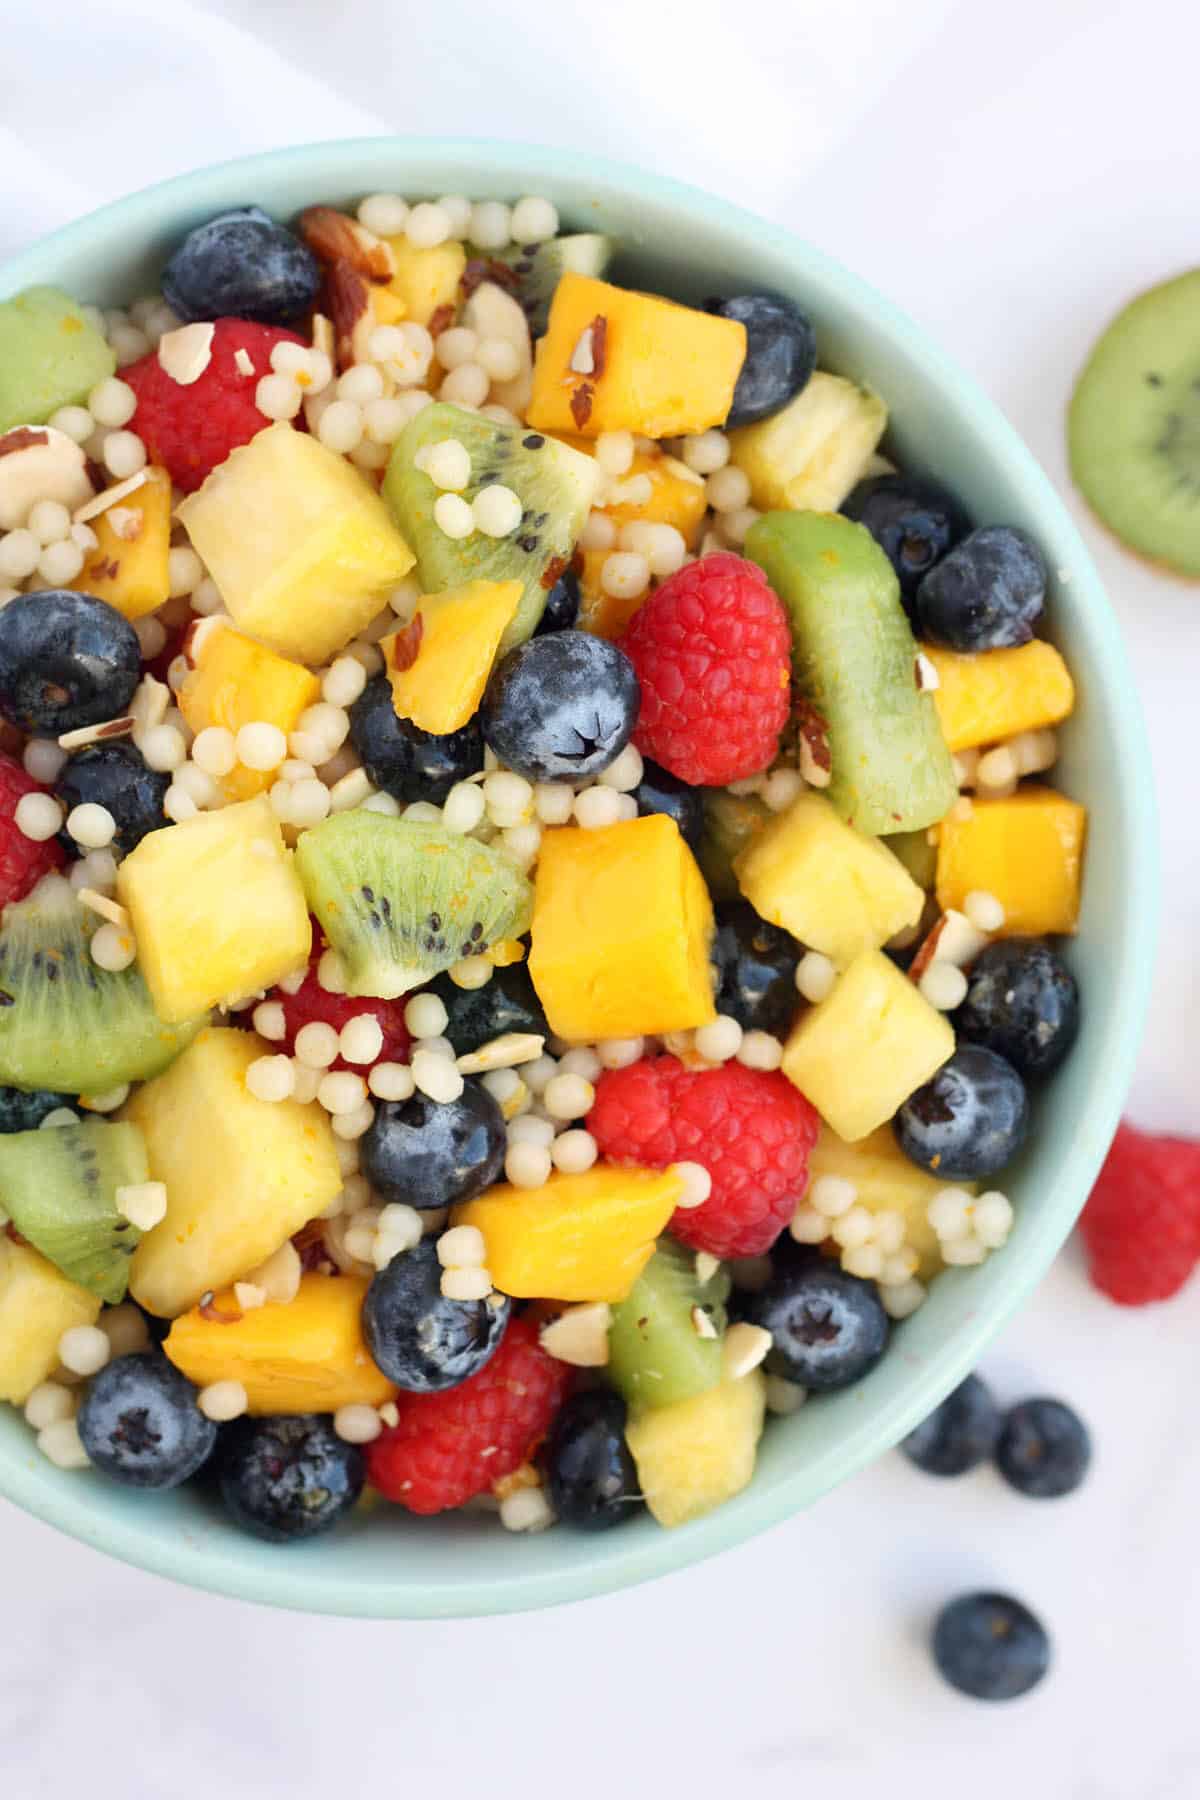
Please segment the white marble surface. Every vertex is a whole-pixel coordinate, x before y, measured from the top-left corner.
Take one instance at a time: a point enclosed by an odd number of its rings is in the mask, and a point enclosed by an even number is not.
[[[566,1790],[583,1800],[625,1792],[744,1793],[766,1800],[807,1792],[863,1800],[896,1786],[937,1799],[1006,1800],[1015,1790],[1059,1800],[1172,1800],[1200,1791],[1200,1730],[1193,1697],[1200,1647],[1194,1376],[1200,1285],[1153,1314],[1124,1315],[1093,1296],[1069,1254],[984,1364],[1006,1394],[1053,1389],[1073,1398],[1095,1426],[1099,1459],[1087,1489],[1053,1508],[1019,1503],[987,1475],[946,1490],[891,1458],[788,1525],[718,1562],[642,1590],[535,1618],[414,1627],[300,1620],[188,1593],[112,1564],[0,1506],[0,1762],[6,1794],[122,1800],[240,1800],[287,1791],[298,1800],[411,1791],[424,1779],[441,1796]],[[974,369],[1063,485],[1062,413],[1071,376],[1098,327],[1135,289],[1196,261],[1194,89],[1200,22],[1175,0],[1008,0],[1002,9],[965,0],[691,0],[687,8],[609,0],[587,45],[550,0],[516,0],[485,12],[458,0],[415,12],[372,0],[199,0],[199,4],[7,0],[0,92],[0,255],[32,233],[159,174],[267,144],[378,129],[462,130],[593,147],[697,180],[786,222],[887,289]],[[1143,1122],[1196,1130],[1198,967],[1191,930],[1200,892],[1193,758],[1185,732],[1200,662],[1200,609],[1193,591],[1141,571],[1080,516],[1128,633],[1132,670],[1147,700],[1166,833],[1162,971],[1132,1107]],[[1043,1611],[1058,1639],[1055,1677],[1022,1705],[991,1712],[956,1700],[929,1673],[919,1636],[931,1608],[948,1593],[979,1581],[1011,1586]]]

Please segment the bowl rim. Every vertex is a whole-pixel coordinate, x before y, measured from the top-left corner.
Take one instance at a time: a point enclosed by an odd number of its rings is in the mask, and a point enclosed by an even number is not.
[[[867,282],[790,230],[692,185],[621,161],[551,146],[476,137],[382,134],[285,146],[207,164],[135,191],[58,228],[0,264],[0,297],[46,276],[36,264],[128,232],[137,238],[174,198],[180,206],[204,206],[206,188],[243,169],[248,183],[274,170],[311,171],[323,185],[366,161],[401,166],[414,187],[440,166],[477,158],[492,178],[511,177],[514,191],[553,191],[557,180],[603,183],[630,199],[668,207],[683,220],[714,223],[790,259],[854,303],[887,336],[902,343],[934,385],[949,396],[964,425],[1019,482],[1049,536],[1069,547],[1096,654],[1111,672],[1126,660],[1120,632],[1097,570],[1064,501],[1013,426],[976,381],[902,310]],[[812,1464],[757,1492],[753,1483],[738,1501],[687,1527],[639,1537],[619,1558],[593,1562],[581,1534],[579,1560],[566,1570],[522,1569],[520,1557],[482,1589],[477,1579],[431,1585],[411,1577],[363,1583],[334,1573],[325,1578],[308,1558],[262,1556],[246,1569],[181,1530],[173,1535],[142,1532],[133,1507],[118,1520],[99,1515],[89,1503],[90,1485],[45,1480],[38,1458],[0,1456],[0,1494],[48,1524],[120,1560],[199,1589],[292,1610],[374,1618],[463,1617],[533,1610],[621,1589],[702,1561],[758,1534],[800,1510],[799,1486],[808,1502],[882,1453],[877,1422],[850,1425],[814,1486]],[[1006,1286],[972,1311],[944,1353],[917,1369],[890,1419],[889,1443],[894,1443],[965,1376],[994,1334],[1029,1296],[1073,1226],[1106,1151],[1130,1082],[1149,1000],[1158,920],[1158,836],[1153,787],[1148,779],[1125,811],[1128,881],[1143,926],[1119,963],[1112,1039],[1089,1094],[1089,1122],[1064,1149],[1054,1186],[1064,1197],[1031,1237]],[[1133,684],[1109,680],[1104,701],[1123,769],[1145,772],[1152,768],[1141,707]]]

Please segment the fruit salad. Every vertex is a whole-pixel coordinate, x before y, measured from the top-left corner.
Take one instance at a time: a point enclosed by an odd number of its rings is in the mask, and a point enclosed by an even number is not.
[[[622,284],[620,243],[563,227],[551,202],[370,197],[280,221],[249,205],[201,223],[171,249],[158,291],[111,312],[49,287],[0,300],[0,1397],[21,1410],[51,1463],[140,1490],[200,1480],[237,1526],[271,1544],[323,1533],[370,1496],[396,1520],[470,1506],[515,1531],[694,1521],[747,1486],[767,1421],[868,1377],[938,1278],[1001,1251],[1015,1224],[1003,1179],[1077,1030],[1079,995],[1063,947],[1077,923],[1086,812],[1053,784],[1057,728],[1075,702],[1068,665],[1041,629],[1051,597],[1040,549],[1017,527],[975,519],[942,480],[886,459],[887,400],[826,368],[801,296],[737,292],[696,310]]]

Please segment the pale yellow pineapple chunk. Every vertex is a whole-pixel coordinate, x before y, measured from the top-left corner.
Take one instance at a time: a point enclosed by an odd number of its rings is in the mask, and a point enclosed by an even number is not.
[[[452,241],[433,247],[415,247],[403,234],[386,239],[392,253],[396,271],[383,293],[402,302],[399,315],[427,326],[435,313],[446,307],[456,310],[459,297],[459,286],[466,264],[466,254],[460,242]]]
[[[760,1369],[735,1380],[727,1378],[716,1387],[690,1399],[632,1416],[625,1432],[648,1508],[658,1523],[671,1528],[702,1517],[744,1489],[753,1477],[757,1446],[763,1428],[766,1384]]]
[[[323,663],[351,640],[381,609],[388,593],[414,565],[415,558],[372,485],[342,457],[288,423],[276,423],[234,451],[179,508],[179,516],[214,579],[236,624],[284,656],[309,664]]]
[[[77,1326],[95,1324],[101,1309],[101,1299],[78,1286],[28,1245],[14,1242],[0,1230],[0,1400],[22,1406],[34,1388],[51,1376],[59,1364],[58,1345],[63,1332]]]
[[[782,510],[836,511],[865,471],[887,426],[887,408],[881,399],[849,380],[819,371],[783,410],[760,422],[735,429],[730,434],[732,462],[743,470],[750,482],[752,503],[761,511]]]
[[[269,801],[261,796],[149,833],[118,870],[118,897],[131,913],[139,964],[160,1016],[167,1024],[183,1021],[220,1004],[230,1004],[268,986],[306,962],[311,946],[311,926],[305,896]]]
[[[883,1126],[855,1144],[845,1142],[827,1125],[823,1125],[809,1160],[810,1181],[825,1175],[840,1177],[854,1183],[858,1203],[873,1213],[896,1211],[905,1221],[905,1247],[914,1251],[920,1259],[916,1273],[926,1281],[942,1267],[938,1236],[927,1219],[928,1207],[935,1195],[951,1183],[916,1166],[900,1149],[890,1126]],[[976,1183],[955,1180],[952,1185],[972,1195],[977,1191]]]
[[[152,1179],[166,1183],[168,1203],[165,1219],[142,1238],[131,1262],[130,1292],[138,1302],[160,1316],[178,1317],[210,1291],[219,1291],[261,1263],[332,1200],[343,1185],[329,1116],[315,1103],[259,1101],[246,1087],[246,1070],[266,1048],[254,1034],[230,1028],[206,1028],[167,1072],[137,1090],[124,1112],[144,1134]]]

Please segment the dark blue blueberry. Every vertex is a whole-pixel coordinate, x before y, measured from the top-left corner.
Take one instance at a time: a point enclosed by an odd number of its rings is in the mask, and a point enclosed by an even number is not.
[[[457,731],[444,735],[428,733],[396,715],[390,683],[386,673],[375,676],[350,708],[350,740],[374,784],[402,801],[424,800],[439,804],[457,782],[482,768],[484,757],[483,739],[476,719]]]
[[[35,1130],[48,1114],[61,1108],[77,1108],[77,1097],[46,1091],[28,1091],[0,1085],[0,1133],[14,1133]]]
[[[625,1437],[626,1406],[622,1396],[602,1388],[579,1393],[567,1400],[547,1433],[541,1457],[551,1501],[557,1516],[566,1524],[587,1530],[605,1530],[635,1516],[643,1505],[636,1467]]]
[[[864,525],[884,551],[896,571],[905,605],[911,605],[921,580],[971,529],[970,518],[958,497],[938,482],[920,477],[894,473],[872,477],[857,484],[841,507],[844,515]]]
[[[363,1336],[373,1359],[386,1376],[407,1392],[430,1393],[455,1387],[482,1368],[500,1344],[512,1307],[506,1296],[495,1308],[487,1300],[461,1301],[444,1298],[441,1292],[442,1267],[438,1260],[435,1238],[428,1237],[410,1251],[397,1255],[371,1282],[362,1309]]]
[[[223,1429],[216,1465],[222,1501],[235,1523],[252,1535],[275,1544],[306,1539],[329,1529],[358,1501],[365,1481],[365,1460],[361,1449],[338,1438],[327,1415],[298,1414],[239,1419]]]
[[[920,636],[964,653],[1023,645],[1030,640],[1044,606],[1048,576],[1043,556],[1027,534],[1010,526],[987,526],[970,534],[922,579],[916,595],[915,618]]]
[[[1090,1465],[1092,1451],[1089,1431],[1077,1414],[1063,1402],[1047,1398],[1034,1398],[1014,1406],[1005,1417],[994,1457],[1000,1473],[1019,1493],[1031,1498],[1057,1498],[1074,1491],[1083,1481]]]
[[[874,1283],[847,1274],[833,1261],[817,1252],[799,1253],[779,1259],[769,1285],[751,1298],[747,1313],[750,1320],[772,1333],[773,1345],[767,1365],[770,1370],[809,1389],[825,1390],[843,1388],[863,1378],[879,1360],[888,1345],[890,1325]]]
[[[0,610],[0,713],[13,724],[31,734],[51,737],[120,716],[129,702],[140,679],[140,647],[132,625],[117,610],[95,597],[67,590],[46,590],[21,594]]]
[[[722,317],[739,321],[747,328],[746,357],[738,377],[726,426],[731,427],[752,423],[776,413],[805,388],[814,371],[817,358],[816,336],[810,320],[794,303],[780,296],[760,293],[736,296],[710,303],[710,310]]]
[[[484,740],[505,765],[535,782],[597,775],[610,765],[628,743],[639,713],[640,689],[630,661],[615,644],[586,632],[571,629],[533,638],[509,653],[491,674],[480,711]]]
[[[1004,1167],[1022,1147],[1029,1124],[1028,1098],[1021,1077],[1009,1063],[991,1051],[975,1045],[962,1044],[929,1082],[915,1091],[897,1112],[894,1129],[900,1147],[914,1163],[947,1180],[986,1178]]]
[[[185,321],[211,320],[228,315],[279,326],[293,321],[313,303],[321,282],[321,268],[306,244],[256,206],[231,209],[193,229],[174,252],[162,274],[162,291],[175,312]]]
[[[529,974],[527,962],[523,961],[496,969],[484,987],[469,990],[458,987],[447,974],[436,977],[429,987],[443,999],[449,1017],[444,1033],[458,1055],[469,1054],[499,1036],[513,1032],[549,1035],[549,1027]]]
[[[1026,1079],[1047,1075],[1060,1065],[1075,1041],[1079,1020],[1079,994],[1075,979],[1057,954],[1040,941],[1016,938],[991,943],[977,958],[970,971],[967,996],[953,1018],[958,1040],[979,1044],[1006,1058]]]
[[[676,776],[647,759],[644,763],[642,780],[633,792],[640,815],[663,814],[674,819],[684,839],[694,851],[697,847],[704,827],[704,789],[686,783]]]
[[[197,1407],[197,1389],[159,1352],[145,1352],[117,1357],[92,1378],[78,1415],[79,1434],[92,1464],[121,1485],[156,1490],[174,1488],[191,1477],[209,1457],[217,1441],[217,1428]]]
[[[749,903],[738,901],[720,904],[715,910],[716,930],[709,956],[719,973],[715,1004],[718,1014],[732,1016],[746,1030],[763,1030],[779,1037],[789,1029],[798,1003],[794,976],[801,952],[789,933],[761,919]]]
[[[580,606],[580,589],[579,576],[573,567],[567,566],[549,592],[541,619],[537,627],[537,635],[552,633],[573,627],[576,623]]]
[[[1033,1613],[1013,1597],[988,1591],[963,1595],[945,1606],[936,1620],[932,1637],[932,1650],[937,1667],[947,1683],[969,1697],[989,1701],[1006,1701],[1025,1695],[1042,1680],[1050,1664],[1050,1643],[1044,1627]]]
[[[126,855],[149,833],[169,824],[162,803],[172,777],[149,769],[135,746],[124,739],[90,746],[72,755],[55,784],[55,792],[68,814],[78,804],[95,803],[107,809],[117,824],[115,846]]]
[[[373,1123],[359,1143],[363,1173],[384,1202],[404,1203],[425,1211],[469,1200],[499,1179],[507,1146],[506,1126],[497,1101],[477,1081],[467,1080],[461,1097],[449,1103],[434,1102],[419,1092],[405,1102],[385,1102],[377,1106]]]
[[[900,1448],[917,1467],[927,1473],[941,1477],[959,1476],[993,1457],[1001,1426],[1001,1413],[989,1389],[977,1375],[971,1374],[902,1441]]]

